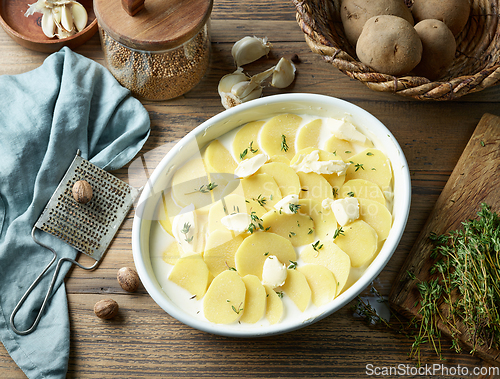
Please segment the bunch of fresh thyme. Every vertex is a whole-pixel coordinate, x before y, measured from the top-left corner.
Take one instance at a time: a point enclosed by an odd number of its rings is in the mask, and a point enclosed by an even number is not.
[[[397,326],[379,316],[373,308],[359,297],[355,309],[357,313],[371,323],[382,323],[392,330],[414,339],[409,356],[420,360],[420,346],[428,341],[437,354],[442,360],[441,333],[437,323],[442,323],[447,327],[452,338],[452,346],[457,352],[461,351],[459,343],[460,332],[456,326],[459,321],[466,328],[472,348],[471,354],[475,352],[478,346],[500,349],[500,218],[487,204],[482,204],[477,219],[462,222],[463,229],[451,232],[445,235],[431,234],[430,238],[435,244],[431,257],[436,260],[431,269],[431,273],[437,276],[428,281],[419,281],[416,286],[422,298],[414,306],[420,305],[419,313],[420,321],[415,317],[405,326]],[[450,307],[446,315],[441,312],[439,306],[443,301]],[[372,291],[379,299],[383,299],[373,286]],[[418,280],[412,273],[407,272],[411,279]],[[410,328],[416,328],[416,334],[409,332]]]
[[[438,259],[432,268],[431,273],[439,273],[439,286],[443,300],[450,306],[450,316],[444,320],[450,331],[454,341],[454,345],[458,351],[458,332],[455,326],[455,320],[461,322],[466,328],[472,348],[471,354],[480,346],[496,349],[500,349],[500,218],[488,205],[482,204],[477,219],[467,221],[462,223],[463,229],[451,232],[447,235],[438,236],[434,234],[430,236],[436,245],[432,254],[433,259]],[[426,292],[419,289],[421,294]]]

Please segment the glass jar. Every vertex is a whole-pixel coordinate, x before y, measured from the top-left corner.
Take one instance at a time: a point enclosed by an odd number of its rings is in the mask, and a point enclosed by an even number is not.
[[[209,16],[212,8],[213,0],[190,0],[184,1],[174,0],[147,0],[144,4],[144,8],[132,17],[119,0],[95,0],[94,8],[98,22],[102,47],[107,67],[121,85],[129,89],[138,98],[149,100],[165,100],[177,97],[191,90],[203,77],[209,64],[210,54]],[[108,4],[115,3],[117,10]],[[192,10],[198,8],[198,13]]]

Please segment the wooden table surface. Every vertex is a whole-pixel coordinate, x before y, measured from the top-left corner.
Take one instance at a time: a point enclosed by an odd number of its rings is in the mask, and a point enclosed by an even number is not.
[[[357,378],[366,377],[367,364],[379,367],[416,366],[416,361],[407,359],[412,341],[404,336],[380,326],[367,325],[363,320],[353,315],[353,302],[332,315],[306,328],[279,336],[256,339],[238,339],[216,336],[195,330],[173,319],[158,306],[141,286],[136,294],[125,293],[116,282],[116,271],[123,266],[134,266],[131,248],[132,210],[122,226],[99,268],[91,273],[74,268],[66,277],[71,327],[71,347],[68,378],[111,378],[236,377],[259,378],[294,377],[326,377]],[[137,187],[145,185],[146,177],[177,141],[202,122],[224,110],[217,92],[219,78],[235,69],[230,52],[233,42],[247,35],[268,36],[273,45],[271,57],[248,66],[250,74],[269,67],[282,55],[297,53],[300,59],[295,83],[284,91],[265,87],[264,95],[291,92],[317,93],[342,98],[367,110],[384,123],[397,138],[407,158],[412,178],[412,202],[409,220],[401,242],[389,263],[373,284],[384,296],[388,295],[394,279],[478,122],[485,112],[500,116],[500,86],[450,102],[418,102],[390,94],[373,92],[360,83],[348,78],[310,51],[296,22],[293,3],[285,0],[216,0],[212,16],[212,56],[209,70],[199,85],[184,96],[166,102],[143,102],[150,114],[152,131],[148,141],[136,159],[145,159],[147,170],[129,170],[128,166],[114,173],[122,179]],[[0,30],[0,74],[17,74],[37,68],[48,55],[25,49],[14,42]],[[488,367],[486,363],[466,353],[458,354],[451,352],[449,342],[444,342],[444,362],[440,361],[429,347],[422,348],[422,364],[453,366]],[[93,314],[93,306],[99,299],[114,298],[121,306],[119,316],[110,322],[99,319]],[[0,378],[21,378],[25,377],[0,344]],[[99,39],[97,35],[75,51],[104,65]]]

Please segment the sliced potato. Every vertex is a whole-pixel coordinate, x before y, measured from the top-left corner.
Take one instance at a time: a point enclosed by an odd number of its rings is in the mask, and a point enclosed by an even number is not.
[[[243,315],[246,293],[246,288],[244,283],[238,273],[232,270],[226,270],[215,277],[209,287],[203,300],[203,312],[208,321],[219,324],[229,324],[237,321]]]
[[[360,219],[364,221],[372,227],[376,232],[378,236],[378,241],[384,241],[388,237],[392,224],[392,216],[388,209],[377,201],[362,198],[358,199],[359,203]]]
[[[268,163],[274,162],[279,163],[284,163],[289,166],[290,164],[290,159],[283,155],[274,155],[269,158]]]
[[[325,267],[317,264],[308,264],[306,265],[300,266],[296,269],[305,276],[311,290],[311,299],[314,305],[318,307],[328,303],[335,298],[337,291],[337,282],[333,273]]]
[[[272,209],[277,202],[282,199],[282,196],[279,188],[273,177],[267,174],[257,174],[240,180],[245,199],[253,199],[256,201],[260,200],[265,208],[269,210]]]
[[[378,185],[372,182],[362,179],[353,179],[344,183],[340,190],[338,194],[339,198],[352,197],[374,200],[380,203],[385,206],[386,201],[384,195],[382,191]]]
[[[321,175],[313,172],[309,173],[297,172],[300,182],[301,186],[301,190],[299,196],[300,199],[311,199],[316,200],[320,202],[326,198],[333,199],[333,191],[332,187],[325,178]]]
[[[340,139],[335,136],[331,136],[325,143],[324,150],[332,153],[340,159],[345,160],[343,161],[348,161],[350,157],[356,154],[354,147],[350,141]]]
[[[208,213],[208,207],[212,202],[212,195],[210,190],[208,190],[210,181],[203,162],[202,158],[197,158],[186,162],[186,163],[177,170],[173,176],[171,187],[172,197],[179,206],[184,207],[193,204],[196,209],[205,209]]]
[[[204,163],[206,168],[209,173],[234,173],[234,171],[237,166],[237,164],[231,154],[219,140],[214,140],[208,145],[203,154]]]
[[[173,265],[175,265],[177,261],[181,256],[181,252],[180,252],[178,243],[177,243],[174,238],[171,243],[167,246],[163,252],[162,257],[163,260],[167,263]]]
[[[277,155],[283,155],[290,159],[295,155],[295,142],[297,131],[300,125],[302,118],[294,114],[283,114],[274,117],[267,121],[262,128],[260,136],[261,145],[268,156]]]
[[[320,140],[320,136],[322,125],[322,119],[316,119],[301,127],[298,131],[296,144],[299,151],[302,149],[310,147],[319,147],[322,142]]]
[[[304,274],[294,269],[289,269],[285,283],[282,288],[286,295],[290,297],[291,299],[301,312],[305,311],[309,305],[311,298],[311,290]]]
[[[335,240],[335,244],[347,254],[349,255],[352,267],[359,267],[371,261],[375,254],[378,248],[378,237],[376,231],[368,224],[362,220],[357,220],[343,227],[343,234],[339,235]]]
[[[209,271],[201,255],[196,254],[183,257],[178,259],[169,275],[169,280],[170,280],[188,291],[198,299],[201,299],[205,295],[209,281]]]
[[[283,303],[281,299],[271,286],[265,284],[266,296],[266,318],[271,325],[278,323],[282,319],[284,311]]]
[[[234,236],[230,231],[216,230],[208,235],[203,257],[206,264],[209,270],[212,274],[215,277],[227,269],[235,268],[235,259],[234,257],[237,250],[243,241],[243,237],[240,235]]]
[[[244,305],[244,310],[243,314],[240,319],[241,322],[252,323],[252,324],[257,322],[264,316],[266,308],[266,291],[264,287],[261,283],[258,277],[254,275],[247,275],[242,278],[246,288],[245,302]]]
[[[314,236],[313,232],[314,228],[314,221],[307,215],[298,213],[294,214],[289,214],[281,213],[276,210],[271,210],[262,216],[263,224],[264,228],[269,230],[271,232],[279,235],[289,240],[294,247],[304,245],[310,243],[314,240]]]
[[[299,178],[294,170],[288,165],[284,163],[272,162],[263,165],[257,172],[258,175],[264,173],[273,177],[277,184],[280,190],[282,197],[293,194],[298,195],[300,191],[300,183]]]
[[[319,201],[312,199],[303,199],[299,200],[299,213],[303,215],[309,216],[312,218],[314,225],[314,233],[315,239],[325,240],[328,238],[333,238],[334,233],[337,228],[337,221],[331,207],[325,209]],[[306,242],[310,244],[313,240]]]
[[[241,156],[243,156],[243,159],[247,159],[252,157],[257,154],[262,153],[261,149],[259,145],[259,133],[261,129],[265,122],[263,121],[255,121],[246,124],[237,132],[234,138],[232,146],[233,148],[233,153],[238,162],[242,160]]]
[[[391,163],[384,153],[377,149],[369,148],[351,157],[350,160],[352,163],[349,167],[346,174],[346,180],[359,179],[370,181],[376,184],[384,191],[388,189],[392,180],[392,172]]]
[[[171,190],[162,193],[161,199],[158,204],[158,209],[157,218],[165,231],[172,235],[172,221],[175,216],[179,214],[182,208],[177,205],[173,200],[171,194]]]
[[[349,256],[330,240],[320,241],[315,250],[313,246],[309,245],[304,248],[300,254],[301,259],[306,263],[317,264],[325,267],[332,272],[337,282],[337,296],[343,290],[348,278],[351,268],[351,262]],[[318,247],[324,245],[320,248]]]
[[[264,263],[267,257],[273,255],[277,257],[279,261],[286,264],[290,261],[296,261],[297,255],[290,241],[283,237],[271,232],[255,232],[244,239],[235,254],[235,264],[238,272],[242,277],[249,274],[257,276],[262,281],[262,272]]]

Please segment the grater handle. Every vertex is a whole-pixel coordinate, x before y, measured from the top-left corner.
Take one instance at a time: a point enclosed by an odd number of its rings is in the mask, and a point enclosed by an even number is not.
[[[15,326],[14,319],[19,310],[35,287],[36,287],[44,275],[56,260],[57,254],[52,248],[42,243],[36,239],[35,234],[36,227],[33,227],[31,235],[34,241],[41,246],[46,248],[53,253],[53,257],[49,263],[30,286],[18,303],[14,309],[10,317],[10,325],[12,330],[19,335],[25,335],[29,334],[35,330],[39,323],[44,310],[47,305],[48,300],[53,288],[62,264],[66,261],[73,263],[86,270],[91,270],[95,268],[99,262],[97,260],[92,266],[88,267],[82,265],[78,262],[70,258],[63,258],[59,259],[47,292],[36,318],[33,324],[27,330],[18,330]]]

